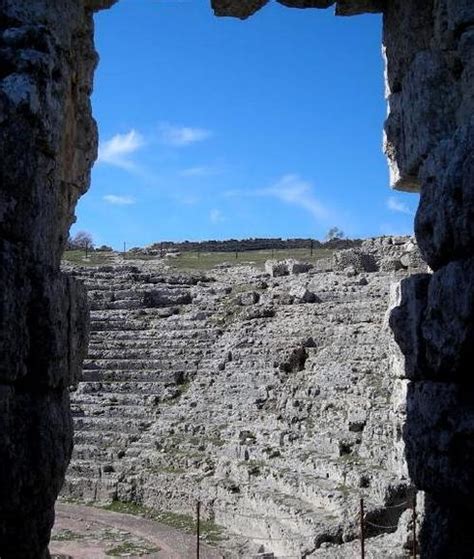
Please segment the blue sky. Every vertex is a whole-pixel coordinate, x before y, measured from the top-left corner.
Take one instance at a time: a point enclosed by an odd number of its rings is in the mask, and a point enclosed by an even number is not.
[[[350,237],[411,233],[417,196],[389,190],[387,165],[382,150],[382,127],[386,112],[381,51],[381,22],[379,16],[335,18],[332,10],[299,10],[285,8],[273,2],[247,21],[213,17],[207,0],[121,0],[117,6],[96,16],[96,41],[101,60],[96,76],[93,105],[100,132],[99,160],[94,167],[91,190],[80,200],[74,230],[90,230],[96,243],[115,247],[145,245],[159,240],[214,239],[262,236],[322,238],[331,226],[339,226]]]

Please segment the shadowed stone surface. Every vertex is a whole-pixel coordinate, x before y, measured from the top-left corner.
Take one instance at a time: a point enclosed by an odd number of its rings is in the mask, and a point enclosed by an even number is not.
[[[84,290],[75,281],[60,272],[59,262],[77,199],[88,185],[91,165],[96,155],[96,130],[90,109],[91,77],[97,61],[93,46],[92,16],[75,1],[16,1],[3,0],[1,4],[0,33],[0,286],[0,555],[4,559],[36,559],[48,556],[47,546],[54,517],[54,502],[61,487],[72,450],[72,430],[68,386],[79,378],[87,337],[87,307]]]
[[[327,8],[336,4],[336,15],[355,15],[365,13],[376,13],[381,12],[384,4],[382,0],[336,0],[306,0],[276,0],[282,5],[293,8]],[[244,19],[252,15],[268,3],[269,0],[211,0],[212,7],[216,15],[221,16],[230,16]]]
[[[431,276],[415,276],[402,282],[399,305],[392,313],[391,326],[404,354],[405,376],[412,381],[407,388],[407,419],[404,431],[410,475],[417,486],[427,492],[427,504],[422,535],[422,554],[428,558],[471,558],[474,553],[473,540],[461,527],[466,525],[460,518],[474,515],[472,490],[473,486],[474,458],[472,451],[474,436],[474,402],[472,398],[472,372],[474,333],[474,271],[473,262],[474,238],[474,102],[473,41],[474,3],[462,0],[422,1],[416,2],[388,2],[384,15],[384,42],[387,61],[387,81],[390,112],[386,125],[386,149],[395,186],[402,189],[420,189],[421,199],[416,218],[417,240],[425,260],[436,272]]]

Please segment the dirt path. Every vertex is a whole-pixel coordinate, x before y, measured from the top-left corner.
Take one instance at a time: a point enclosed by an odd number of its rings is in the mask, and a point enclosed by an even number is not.
[[[112,512],[88,506],[58,503],[56,507],[56,520],[50,550],[52,554],[62,555],[72,559],[109,559],[113,557],[120,557],[148,559],[193,559],[196,555],[196,541],[195,537],[154,521],[127,514]],[[200,559],[222,559],[222,554],[201,543]]]

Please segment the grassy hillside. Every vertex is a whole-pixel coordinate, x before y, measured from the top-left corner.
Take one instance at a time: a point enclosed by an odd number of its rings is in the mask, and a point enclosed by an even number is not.
[[[217,265],[226,264],[233,266],[237,265],[250,264],[255,265],[262,268],[266,260],[273,259],[281,260],[291,258],[298,260],[313,262],[321,258],[331,256],[333,251],[329,249],[315,249],[311,256],[310,249],[303,249],[281,250],[265,250],[241,252],[237,253],[221,252],[182,252],[178,257],[168,260],[168,264],[178,269],[203,270],[210,269]]]
[[[290,258],[312,262],[332,255],[333,249],[314,249],[312,256],[310,249],[300,248],[302,249],[284,249],[249,251],[236,253],[228,252],[200,252],[194,251],[182,252],[176,257],[170,257],[165,260],[166,264],[178,270],[208,270],[218,265],[227,264],[231,266],[252,264],[263,269],[265,261],[269,259],[281,260]],[[135,260],[160,261],[162,258],[126,252],[126,254],[109,252],[89,252],[87,258],[83,250],[65,251],[63,257],[64,261],[83,266],[95,266],[113,264],[115,257],[123,258],[131,262]]]

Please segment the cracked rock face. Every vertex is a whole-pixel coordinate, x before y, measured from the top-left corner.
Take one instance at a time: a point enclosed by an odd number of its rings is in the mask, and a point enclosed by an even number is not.
[[[422,541],[423,554],[434,559],[448,557],[472,558],[474,545],[470,535],[461,536],[464,517],[473,517],[472,490],[474,415],[472,383],[470,376],[472,368],[474,333],[473,213],[474,209],[474,68],[474,3],[461,0],[401,2],[388,1],[384,16],[384,43],[387,60],[387,84],[390,113],[386,125],[386,150],[391,166],[393,182],[398,189],[420,190],[421,198],[415,225],[418,244],[425,260],[435,272],[432,276],[414,276],[402,282],[399,305],[392,313],[391,326],[404,354],[405,377],[409,380],[407,396],[407,418],[404,430],[409,471],[415,484],[426,491],[427,495]]]
[[[282,0],[276,0],[281,4],[287,7],[294,8],[327,8],[336,4],[336,11],[337,15],[355,15],[365,13],[378,13],[382,11],[383,4],[382,0]],[[211,0],[212,7],[216,15],[221,16],[230,16],[244,19],[252,15],[267,4],[269,0]]]
[[[2,559],[47,557],[47,546],[54,515],[54,502],[61,487],[72,450],[72,432],[68,388],[80,375],[87,339],[87,304],[84,291],[75,281],[60,272],[59,262],[77,199],[88,187],[90,167],[96,155],[96,130],[90,109],[91,80],[96,61],[92,37],[92,17],[75,1],[46,1],[23,2],[4,0],[1,5],[0,34],[0,233],[0,350],[0,555]]]
[[[125,501],[163,511],[193,514],[196,499],[201,499],[204,515],[223,527],[229,538],[221,547],[234,549],[236,558],[258,554],[260,545],[277,555],[313,556],[312,551],[325,542],[340,544],[357,539],[356,514],[361,491],[368,498],[367,517],[382,526],[398,524],[412,490],[403,453],[402,428],[405,416],[403,382],[394,374],[389,347],[390,333],[383,323],[392,285],[407,276],[408,269],[378,271],[386,258],[401,258],[413,244],[412,239],[386,238],[367,241],[353,253],[358,263],[371,256],[372,269],[353,270],[351,257],[334,258],[337,270],[322,272],[301,262],[269,260],[264,272],[251,266],[220,267],[201,275],[165,271],[161,260],[94,268],[75,268],[72,273],[86,284],[91,306],[91,338],[82,380],[71,396],[75,429],[75,449],[63,494],[69,498],[95,502]],[[407,536],[402,522],[394,535],[375,530],[383,539],[376,551],[398,548]],[[283,266],[287,274],[273,274]],[[330,552],[336,553],[340,545],[333,545]],[[158,301],[148,293],[160,294]],[[338,269],[344,259],[347,268]],[[347,557],[354,557],[347,545]]]

